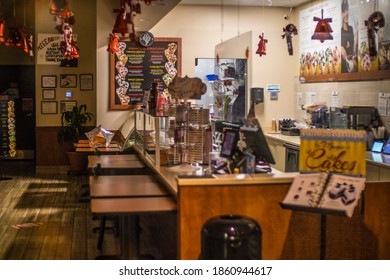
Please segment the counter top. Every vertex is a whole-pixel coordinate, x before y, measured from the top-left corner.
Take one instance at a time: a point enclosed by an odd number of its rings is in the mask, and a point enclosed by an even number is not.
[[[245,185],[264,184],[268,184],[291,183],[297,173],[284,173],[275,170],[275,172],[270,174],[255,174],[251,175],[245,174],[227,174],[223,175],[213,174],[211,178],[178,178],[177,175],[193,175],[198,167],[193,166],[189,164],[182,164],[174,166],[164,166],[156,167],[150,157],[144,156],[143,152],[136,148],[140,157],[148,167],[150,167],[156,174],[161,183],[163,183],[170,193],[176,196],[178,192],[178,185],[183,185],[187,186],[196,185],[206,185],[210,186],[215,185]]]
[[[279,140],[292,145],[300,146],[300,136],[293,136],[283,135],[279,132],[269,132],[265,133],[265,135],[266,138],[275,140]]]
[[[385,167],[390,169],[390,155],[386,155],[381,153],[373,153],[368,151],[367,153],[366,151],[366,157],[367,163],[380,166]]]

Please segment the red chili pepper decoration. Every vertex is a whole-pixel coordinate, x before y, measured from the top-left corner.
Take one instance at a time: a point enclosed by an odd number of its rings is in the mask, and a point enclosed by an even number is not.
[[[259,36],[260,40],[258,44],[258,48],[256,52],[256,54],[259,54],[261,58],[262,55],[266,55],[266,44],[268,41],[268,40],[264,38],[264,32],[261,33],[263,34]]]

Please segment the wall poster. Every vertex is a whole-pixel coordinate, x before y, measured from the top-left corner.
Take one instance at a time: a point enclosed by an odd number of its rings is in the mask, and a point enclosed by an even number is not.
[[[130,109],[136,106],[142,105],[145,89],[151,89],[151,82],[158,82],[160,87],[160,91],[168,94],[167,85],[177,76],[181,77],[181,38],[155,38],[153,44],[148,47],[144,47],[138,42],[132,42],[129,40],[120,40],[119,45],[120,53],[110,53],[110,110],[123,110]]]
[[[390,4],[388,0],[365,1],[357,0],[325,0],[301,11],[299,16],[300,22],[300,63],[299,74],[301,82],[342,81],[389,79],[390,77]],[[381,11],[385,19],[385,26],[379,29],[375,34],[377,56],[369,56],[368,30],[365,23],[375,11]],[[313,17],[321,18],[321,11],[323,8],[323,19],[332,18],[331,26],[333,39],[322,41],[311,39],[318,21],[313,21]]]
[[[46,34],[38,33],[36,44],[37,48],[37,64],[42,65],[54,65],[67,66],[66,58],[64,61],[64,56],[61,50],[61,44],[64,40],[64,34]],[[74,42],[77,42],[77,34],[72,34]]]

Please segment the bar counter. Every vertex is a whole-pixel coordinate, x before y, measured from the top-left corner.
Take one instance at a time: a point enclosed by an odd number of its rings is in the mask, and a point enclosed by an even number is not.
[[[390,259],[390,190],[390,182],[367,182],[365,192],[351,218],[320,213],[282,209],[280,203],[285,196],[294,178],[296,173],[258,174],[252,176],[244,175],[214,175],[214,178],[178,178],[178,175],[193,175],[197,168],[186,164],[170,167],[163,166],[155,167],[148,156],[144,156],[143,152],[138,150],[140,158],[153,170],[158,178],[177,201],[178,239],[178,259],[199,259],[201,247],[201,229],[205,222],[212,217],[229,214],[247,216],[257,221],[262,230],[262,259],[276,260],[281,259],[311,260],[328,259]]]

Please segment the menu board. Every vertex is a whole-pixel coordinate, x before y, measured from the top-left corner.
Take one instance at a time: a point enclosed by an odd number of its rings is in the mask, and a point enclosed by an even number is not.
[[[148,47],[144,47],[138,42],[132,42],[129,40],[119,40],[119,46],[120,52],[110,54],[110,110],[126,110],[142,104],[145,90],[150,89],[152,82],[158,82],[160,92],[168,93],[167,85],[177,76],[181,76],[181,38],[155,38],[153,44]]]

